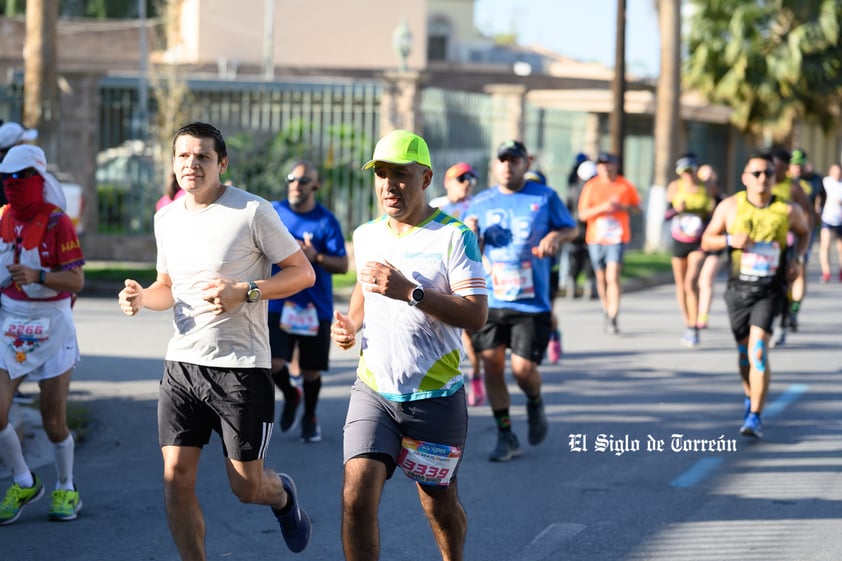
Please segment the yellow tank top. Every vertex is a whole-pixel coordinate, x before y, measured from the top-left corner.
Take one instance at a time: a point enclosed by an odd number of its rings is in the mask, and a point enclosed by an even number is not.
[[[690,192],[685,186],[683,180],[679,185],[673,200],[673,207],[678,207],[683,200],[686,208],[682,212],[700,215],[703,219],[707,219],[713,208],[713,200],[709,195],[707,190],[704,184],[698,184],[696,192]]]
[[[747,200],[745,191],[736,193],[736,215],[728,234],[748,233],[753,243],[749,250],[731,249],[731,277],[749,281],[769,281],[775,279],[783,279],[787,245],[787,233],[789,229],[788,203],[774,195],[767,207],[757,207]]]
[[[774,184],[772,188],[772,194],[776,196],[776,197],[785,201],[792,201],[792,188],[793,178],[787,177],[782,181]],[[812,186],[806,181],[799,178],[798,183],[808,198],[812,195]]]

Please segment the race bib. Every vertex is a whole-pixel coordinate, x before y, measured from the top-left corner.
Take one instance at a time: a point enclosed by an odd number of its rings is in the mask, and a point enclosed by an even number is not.
[[[535,296],[532,265],[529,260],[518,263],[510,263],[502,262],[494,263],[491,268],[491,275],[494,297],[501,301],[512,301],[531,298]]]
[[[781,251],[780,246],[777,242],[755,242],[750,251],[743,251],[740,260],[740,274],[753,277],[770,277],[775,275],[779,267]]]
[[[621,223],[613,216],[600,216],[594,221],[596,236],[595,243],[606,245],[614,245],[622,243],[623,239],[623,229]]]
[[[462,449],[452,446],[437,444],[412,439],[404,437],[402,441],[397,463],[408,477],[418,482],[426,485],[447,486],[452,479],[462,453]]]
[[[699,241],[704,229],[704,223],[701,217],[695,214],[689,213],[682,213],[672,218],[671,225],[671,235],[677,241],[685,243],[693,243]]]
[[[305,307],[301,307],[289,300],[285,301],[281,316],[280,328],[286,332],[292,334],[304,336],[317,336],[319,328],[319,321],[314,303],[310,303]]]
[[[7,345],[14,355],[15,363],[25,363],[31,354],[36,352],[49,338],[50,320],[46,318],[33,318],[10,317],[5,320],[3,327],[3,332]]]

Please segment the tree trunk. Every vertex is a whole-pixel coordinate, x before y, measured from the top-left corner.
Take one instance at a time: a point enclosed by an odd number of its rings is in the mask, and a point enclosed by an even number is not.
[[[56,161],[55,131],[59,117],[59,108],[57,90],[57,58],[56,35],[58,12],[58,2],[51,0],[28,0],[26,12],[26,34],[24,48],[24,91],[23,124],[28,127],[36,127],[39,131],[39,144],[44,150],[49,161]]]
[[[657,5],[661,45],[660,52],[660,74],[657,85],[654,142],[654,183],[650,188],[647,212],[646,241],[645,247],[647,251],[664,250],[665,240],[663,234],[663,217],[666,204],[666,187],[674,174],[673,164],[678,156],[681,88],[680,77],[681,24],[680,11],[680,0],[658,0]]]
[[[620,171],[622,174],[623,163],[625,130],[624,123],[625,119],[624,98],[626,86],[625,79],[625,38],[626,16],[626,0],[617,0],[617,20],[615,40],[615,62],[612,89],[614,105],[611,115],[610,128],[612,143],[612,152],[619,158],[620,166]]]

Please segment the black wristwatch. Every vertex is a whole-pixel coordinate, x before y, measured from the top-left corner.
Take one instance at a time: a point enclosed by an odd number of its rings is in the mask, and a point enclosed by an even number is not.
[[[408,301],[409,306],[413,307],[417,305],[422,302],[425,296],[425,292],[422,286],[418,285],[413,289],[411,293],[409,303]]]
[[[246,294],[246,302],[251,303],[255,303],[259,301],[261,297],[261,292],[257,285],[254,281],[248,281],[248,290]]]

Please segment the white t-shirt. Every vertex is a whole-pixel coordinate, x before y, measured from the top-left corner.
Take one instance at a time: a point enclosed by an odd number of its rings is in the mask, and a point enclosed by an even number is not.
[[[460,366],[462,358],[461,328],[448,325],[407,304],[409,300],[397,300],[364,290],[364,320],[361,333],[361,356],[357,372],[360,379],[385,398],[394,401],[406,401],[451,395],[461,387],[463,382]],[[357,271],[361,270],[368,261],[389,262],[428,292],[439,292],[462,296],[487,294],[487,289],[476,237],[466,225],[437,210],[432,216],[409,232],[399,235],[391,229],[385,216],[358,227],[353,236]]]
[[[826,197],[821,216],[822,222],[832,226],[838,226],[842,225],[842,182],[835,180],[830,176],[823,178],[823,185],[826,193]]]
[[[216,367],[249,368],[270,368],[271,360],[268,331],[267,300],[249,304],[245,302],[233,311],[216,316],[201,296],[203,287],[208,281],[221,279],[239,282],[269,278],[271,264],[280,262],[301,248],[289,233],[268,201],[229,185],[218,200],[202,210],[188,211],[185,206],[186,196],[161,209],[155,216],[155,233],[157,248],[157,272],[168,274],[172,280],[173,307],[175,334],[168,344],[166,360]]]

